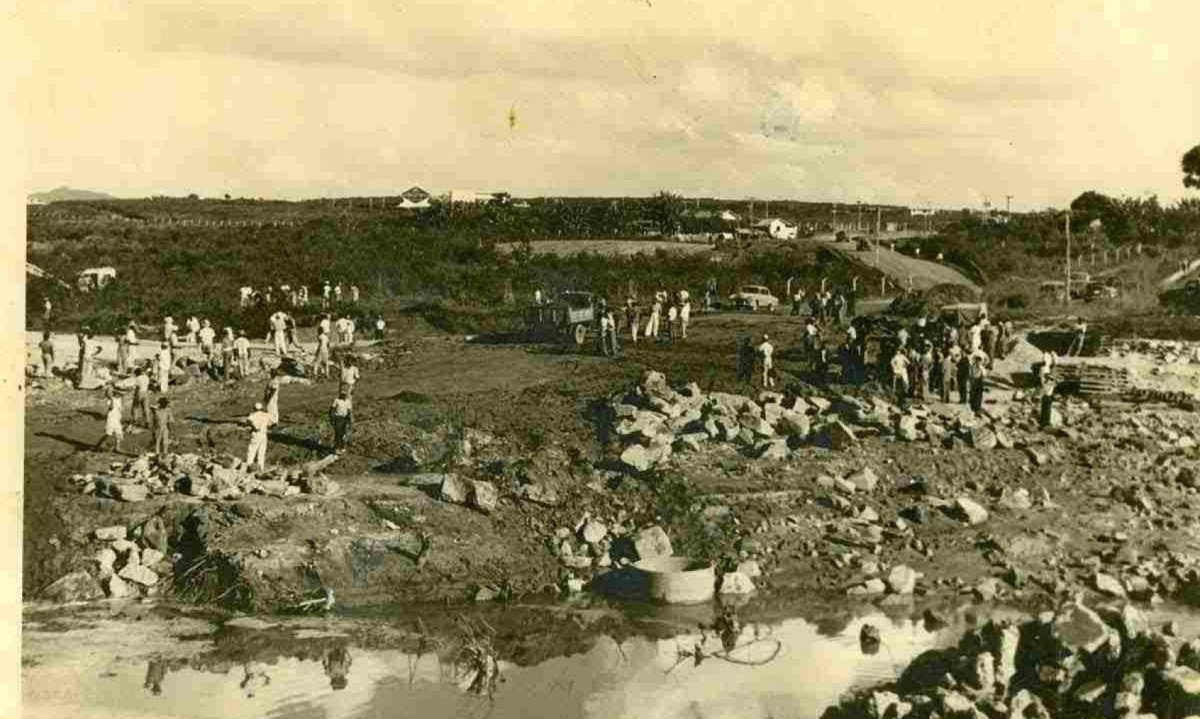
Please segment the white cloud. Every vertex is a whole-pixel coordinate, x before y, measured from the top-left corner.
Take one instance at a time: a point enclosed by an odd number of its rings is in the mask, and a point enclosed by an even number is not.
[[[1200,69],[1200,51],[1188,34],[1200,21],[1200,4],[1165,9],[1136,4],[1030,0],[989,6],[916,0],[881,5],[867,0],[815,6],[745,0],[697,4],[674,0],[543,0],[521,3],[349,0],[336,4],[107,2],[25,4],[18,13],[32,57],[17,96],[28,121],[28,174],[35,189],[67,184],[130,194],[191,191],[276,196],[386,192],[413,180],[432,187],[481,186],[549,194],[625,194],[675,186],[688,192],[821,199],[872,193],[877,201],[962,204],[966,186],[994,196],[1014,193],[1023,207],[1065,202],[1085,188],[1179,196],[1178,157],[1200,139],[1200,96],[1190,90]],[[508,109],[515,108],[518,124],[508,128]]]

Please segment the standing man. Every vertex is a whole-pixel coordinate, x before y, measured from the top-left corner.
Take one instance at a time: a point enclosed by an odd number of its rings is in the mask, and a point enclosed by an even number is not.
[[[340,454],[349,443],[352,430],[353,418],[353,412],[352,401],[347,391],[343,387],[331,404],[330,413],[330,419],[334,434],[334,444],[335,452]]]
[[[386,322],[382,315],[377,315],[375,322],[375,340],[379,341],[384,340],[386,328]]]
[[[274,352],[281,357],[287,356],[287,346],[286,333],[287,325],[284,313],[280,312],[276,312],[270,318],[274,348]]]
[[[166,397],[161,397],[155,410],[154,418],[155,454],[164,455],[168,453],[170,442],[170,432],[174,422],[173,414],[170,408],[170,400]]]
[[[163,341],[161,345],[160,349],[157,355],[157,367],[158,389],[161,394],[165,395],[168,391],[170,375],[170,371],[172,364],[172,355],[169,342]]]
[[[246,463],[251,466],[257,464],[259,472],[265,471],[265,461],[270,423],[270,416],[263,408],[262,403],[255,403],[254,410],[247,418],[251,433],[247,454]]]
[[[736,357],[737,363],[736,376],[738,382],[750,382],[752,378],[755,353],[750,337],[746,336],[739,337],[736,349]]]
[[[216,333],[208,319],[205,319],[197,333],[197,336],[202,354],[212,362],[213,356],[214,344]]]
[[[342,300],[343,291],[342,286],[339,281],[334,287],[334,299],[337,304],[341,304]]]
[[[352,399],[354,388],[360,376],[360,371],[353,356],[343,358],[340,374],[340,380],[339,391],[345,391],[348,398]]]
[[[774,347],[769,341],[769,336],[765,333],[762,337],[762,342],[757,349],[758,354],[762,357],[763,377],[763,385],[764,389],[770,388],[774,386],[774,380],[771,376],[771,372],[773,368],[773,355]]]
[[[314,376],[324,378],[329,376],[330,353],[329,336],[327,332],[322,331],[318,333],[314,364]]]
[[[51,332],[47,330],[43,334],[43,338],[39,344],[41,360],[41,376],[47,378],[51,376],[55,360],[55,352]]]
[[[281,383],[278,370],[272,370],[265,390],[263,403],[270,418],[269,426],[276,426],[279,422],[279,395]]]
[[[686,290],[681,291],[681,301],[679,313],[681,336],[682,339],[687,339],[687,328],[690,321],[691,308],[690,299]]]
[[[984,385],[987,373],[986,363],[987,357],[981,352],[976,352],[971,355],[969,378],[970,384],[970,408],[977,414],[981,413],[984,394]]]
[[[322,333],[329,335],[332,329],[331,322],[331,315],[327,313],[322,316],[318,326],[318,334]]]
[[[136,422],[140,414],[144,426],[151,427],[150,379],[144,367],[135,368],[133,401],[131,409],[131,421]]]
[[[49,328],[52,316],[52,304],[50,299],[46,297],[43,304],[43,316],[44,328],[48,329]]]
[[[656,293],[651,309],[650,315],[646,327],[645,338],[658,340],[659,326],[662,308],[660,297],[658,293]]]
[[[122,402],[111,384],[105,386],[106,408],[105,432],[95,447],[98,451],[108,438],[113,438],[116,452],[120,454],[123,437],[122,416]]]
[[[680,332],[679,327],[678,309],[676,300],[670,299],[667,314],[668,340],[672,345],[678,341]]]
[[[246,335],[244,330],[239,330],[237,338],[234,343],[234,351],[238,369],[239,379],[244,379],[249,376],[250,362],[250,343]]]
[[[360,295],[360,291],[357,285],[351,285],[350,290],[351,302],[355,304],[359,302]]]
[[[638,342],[640,323],[640,309],[635,302],[634,298],[630,297],[627,301],[625,309],[625,323],[630,329],[632,343],[636,345]]]
[[[188,331],[186,337],[186,344],[198,344],[198,333],[201,327],[200,321],[194,316],[190,316],[186,322],[186,327]]]
[[[322,297],[322,305],[323,309],[328,309],[331,301],[332,292],[332,288],[328,280],[323,282]]]
[[[908,401],[909,387],[909,359],[903,347],[898,347],[891,360],[892,383],[897,405],[906,406]]]
[[[1053,415],[1053,401],[1056,387],[1056,383],[1052,374],[1048,372],[1042,375],[1039,389],[1040,401],[1039,424],[1043,428],[1051,426]]]
[[[1075,327],[1074,336],[1067,354],[1069,356],[1077,356],[1082,352],[1086,338],[1087,324],[1081,316]]]

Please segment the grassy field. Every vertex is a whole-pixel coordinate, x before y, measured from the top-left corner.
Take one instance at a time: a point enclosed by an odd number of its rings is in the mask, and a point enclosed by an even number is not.
[[[696,254],[713,250],[713,245],[659,240],[582,240],[547,240],[529,244],[530,250],[534,256],[549,254],[561,257],[567,257],[583,253],[593,253],[606,256],[630,256],[647,253],[652,254],[659,251],[687,254]],[[511,253],[521,251],[522,243],[502,243],[497,245],[497,251]]]

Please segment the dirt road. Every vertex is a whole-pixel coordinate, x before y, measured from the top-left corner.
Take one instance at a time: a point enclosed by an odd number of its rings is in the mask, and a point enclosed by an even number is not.
[[[910,257],[882,246],[863,251],[855,250],[849,243],[829,243],[830,247],[844,256],[867,266],[876,267],[890,277],[902,287],[908,287],[910,282],[913,289],[922,290],[941,284],[959,284],[978,290],[977,285],[953,267],[941,263]]]

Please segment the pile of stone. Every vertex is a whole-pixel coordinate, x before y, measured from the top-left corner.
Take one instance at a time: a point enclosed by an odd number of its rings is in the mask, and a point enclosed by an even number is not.
[[[1176,340],[1139,339],[1141,340],[1125,340],[1113,345],[1110,352],[1113,356],[1123,357],[1133,354],[1139,354],[1151,358],[1160,364],[1175,364],[1200,363],[1200,343]]]
[[[951,447],[966,445],[977,449],[1010,448],[1015,444],[1003,428],[1011,422],[1006,416],[1008,405],[999,406],[978,417],[963,405],[935,405],[936,409],[917,407],[902,409],[878,397],[866,399],[845,395],[828,398],[816,396],[800,397],[766,390],[754,398],[723,392],[703,392],[694,382],[674,389],[660,372],[651,371],[629,392],[609,398],[614,425],[610,429],[622,446],[620,460],[631,472],[646,472],[669,460],[675,452],[699,451],[705,443],[723,442],[733,444],[749,455],[767,460],[785,460],[806,443],[842,450],[858,443],[860,437],[868,435],[890,435],[901,441],[930,441]]]
[[[89,567],[65,575],[40,593],[43,598],[61,602],[84,601],[106,597],[117,599],[156,595],[161,590],[160,578],[171,571],[168,554],[168,533],[160,517],[152,517],[132,530],[121,524],[97,528],[92,535],[97,548],[88,560]]]
[[[893,683],[857,691],[823,713],[825,719],[892,717],[898,719],[1007,717],[1011,719],[1066,716],[1179,718],[1200,713],[1200,639],[1179,639],[1174,623],[1153,629],[1143,614],[1132,606],[1094,610],[1075,602],[1026,622],[991,621],[964,635],[957,645],[945,650],[931,650],[917,657]]]
[[[339,490],[338,484],[321,474],[320,469],[329,464],[331,457],[298,469],[273,468],[263,472],[255,472],[241,460],[230,456],[204,457],[194,454],[143,454],[135,459],[124,462],[114,462],[107,472],[74,475],[71,480],[80,487],[81,493],[129,502],[143,502],[153,495],[182,494],[202,499],[233,500],[248,494],[259,494],[286,497],[302,494],[331,495]]]

